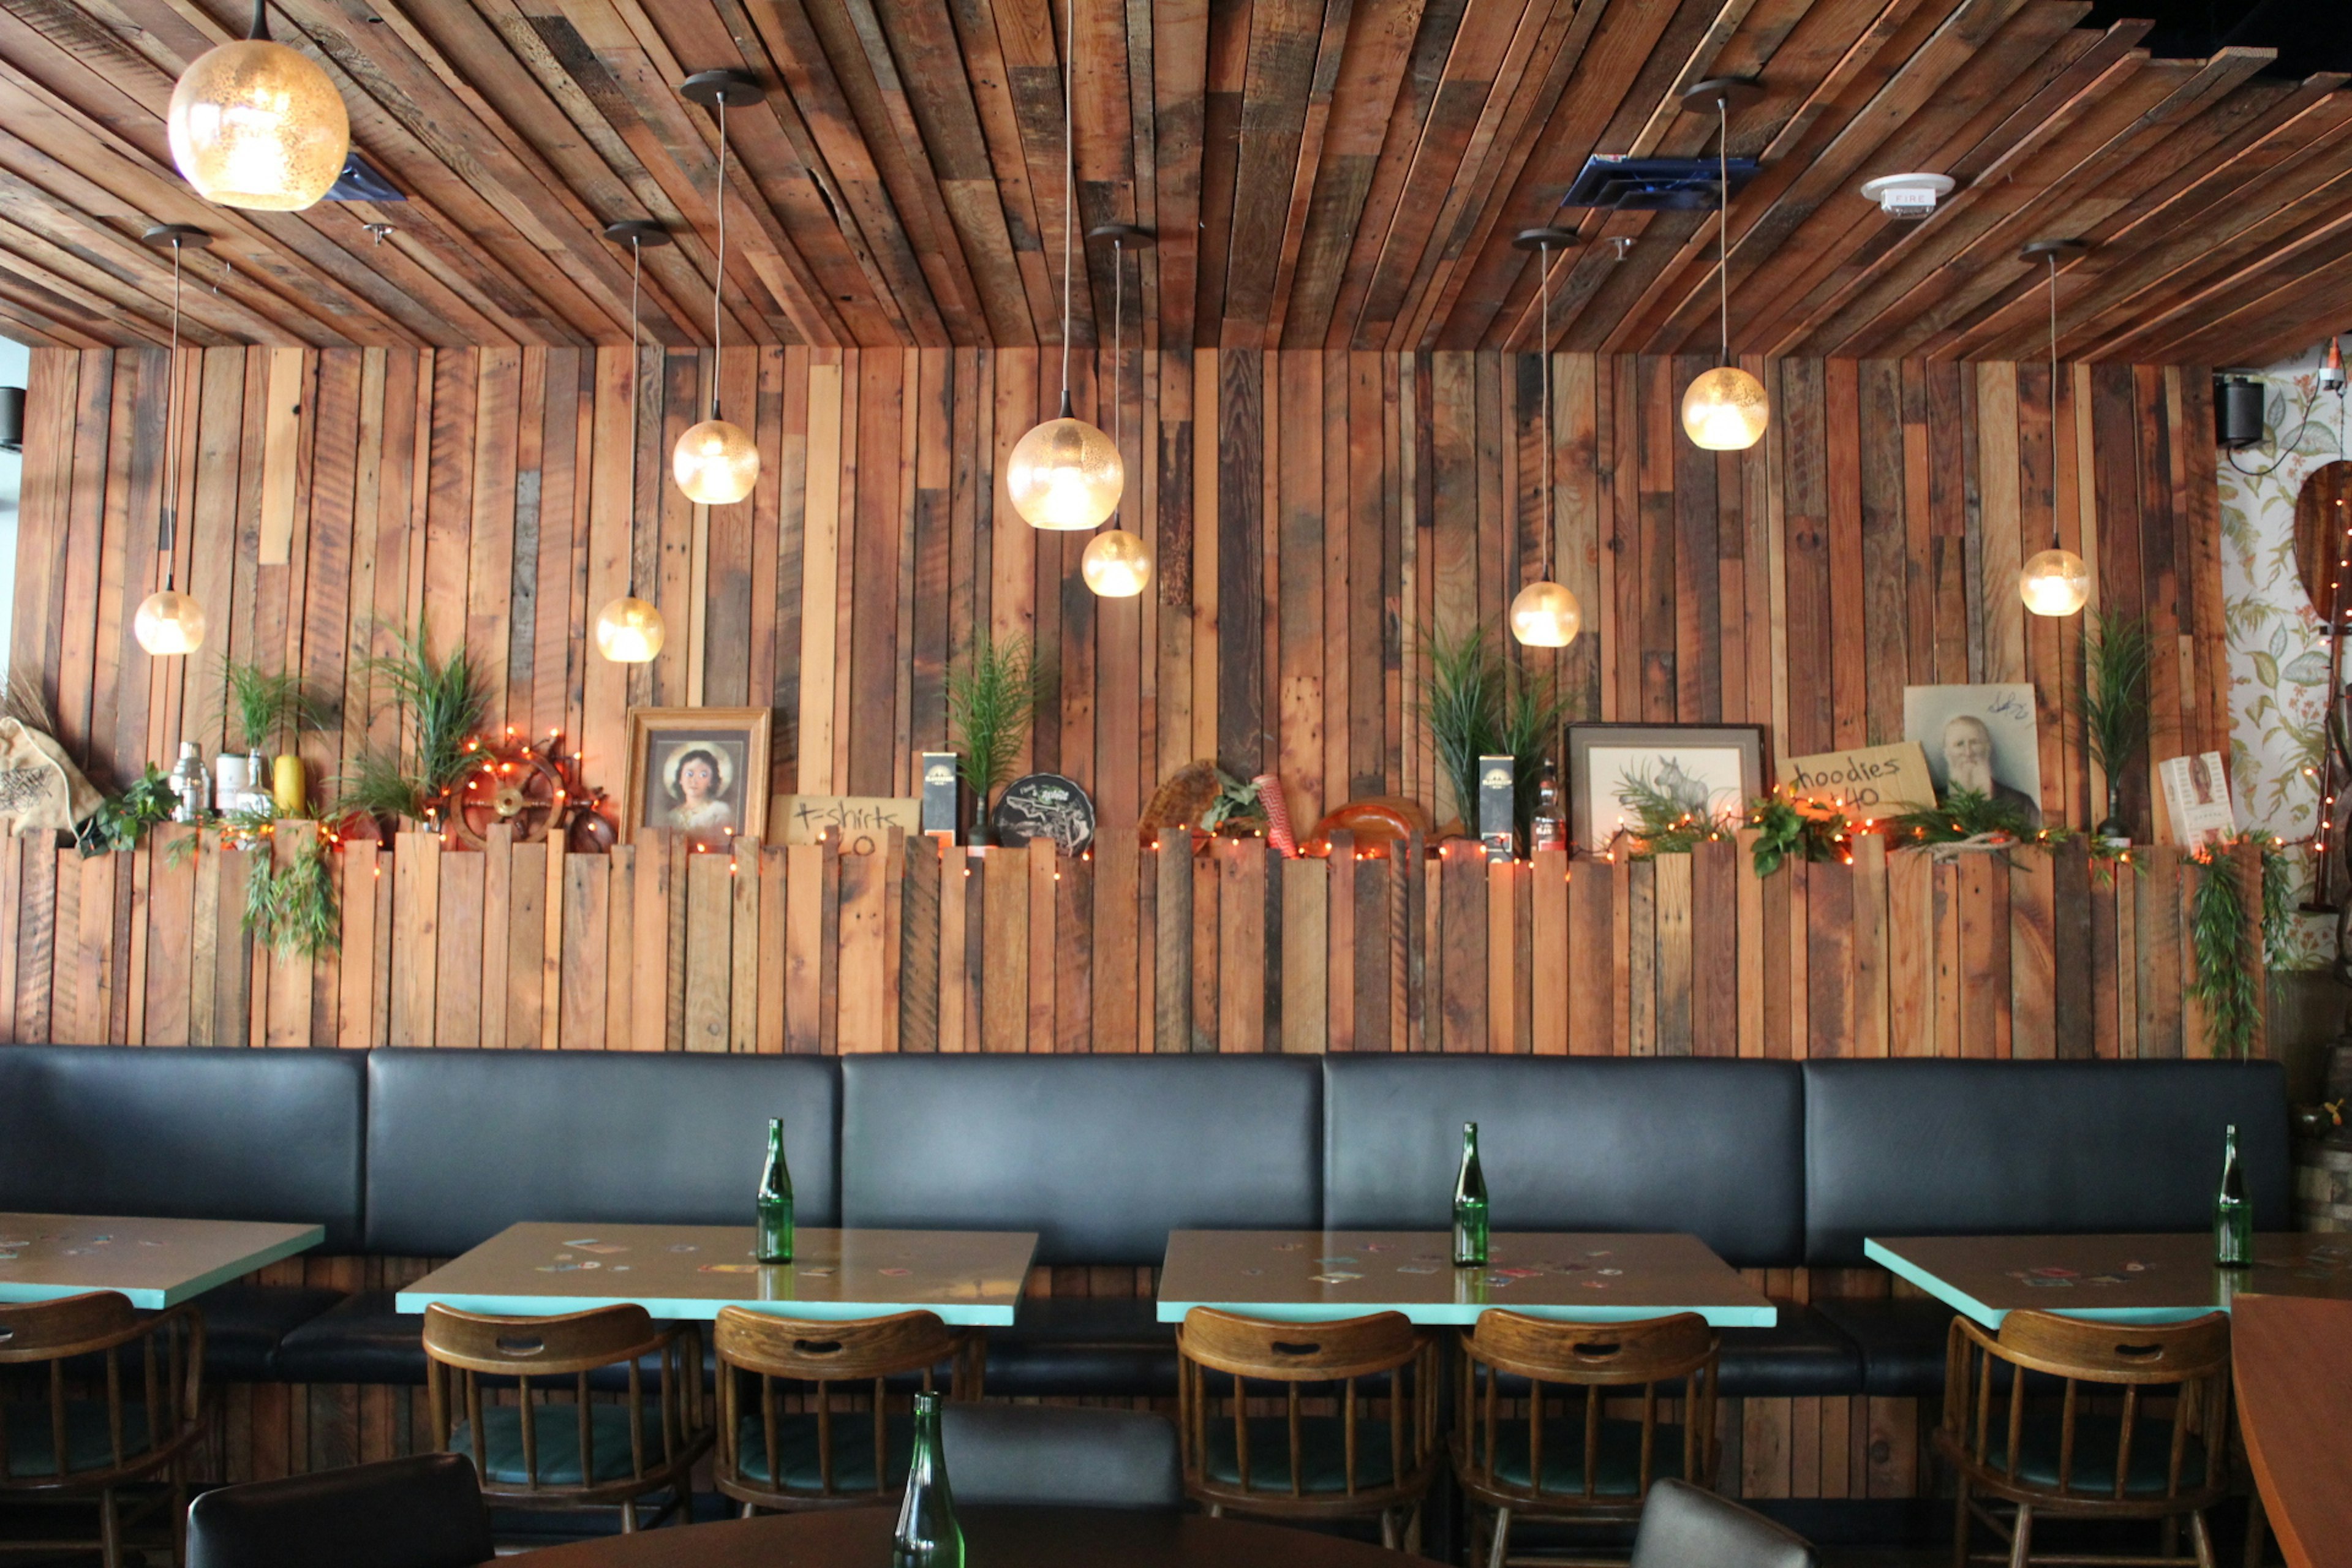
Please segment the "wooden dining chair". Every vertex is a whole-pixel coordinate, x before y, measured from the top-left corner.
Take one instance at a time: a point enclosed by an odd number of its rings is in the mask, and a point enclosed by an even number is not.
[[[1384,1545],[1417,1552],[1424,1502],[1437,1469],[1436,1390],[1440,1370],[1436,1342],[1395,1311],[1336,1321],[1271,1321],[1196,1306],[1178,1331],[1180,1423],[1186,1491],[1215,1515],[1232,1512],[1283,1519],[1379,1518]],[[1281,1415],[1252,1414],[1251,1403],[1279,1398]]]
[[[720,1309],[714,1326],[718,1364],[719,1445],[713,1481],[749,1518],[760,1510],[793,1510],[873,1504],[893,1499],[903,1488],[912,1445],[911,1394],[936,1392],[938,1373],[947,1370],[950,1400],[977,1400],[984,1371],[984,1336],[978,1331],[950,1328],[932,1311],[916,1310],[869,1320],[811,1322],[731,1306]],[[893,1378],[908,1384],[900,1394],[891,1393]]]
[[[0,1542],[0,1552],[98,1549],[106,1568],[120,1568],[124,1529],[165,1505],[173,1564],[183,1560],[186,1458],[203,1433],[204,1322],[196,1308],[184,1305],[142,1319],[120,1292],[95,1291],[43,1302],[0,1304],[0,1499],[95,1499],[99,1531],[97,1541]],[[119,1489],[162,1474],[169,1483],[156,1498],[127,1516],[118,1513]]]
[[[2142,1564],[2190,1562],[2215,1568],[2206,1511],[2228,1493],[2231,1345],[2228,1315],[2215,1311],[2185,1322],[2159,1325],[2102,1323],[2032,1310],[2012,1310],[1996,1336],[1965,1317],[1955,1318],[1949,1336],[1944,1420],[1934,1435],[1934,1448],[1958,1476],[1954,1554],[1956,1568],[1969,1563],[1971,1520],[1980,1520],[2000,1538],[2006,1551],[1976,1558],[2027,1568],[2036,1520],[2055,1517],[2161,1521],[2160,1553],[2107,1560]],[[2179,1555],[2179,1530],[2189,1523],[2193,1556]],[[2103,1560],[2072,1551],[2061,1561],[2078,1563]],[[2011,1505],[2006,1520],[1987,1505],[1988,1499]]]
[[[623,1531],[636,1531],[642,1500],[667,1491],[681,1523],[688,1519],[691,1469],[713,1440],[701,1389],[700,1333],[690,1324],[656,1325],[642,1307],[626,1303],[550,1318],[477,1315],[432,1303],[425,1310],[423,1331],[430,1416],[435,1447],[472,1457],[486,1497],[498,1505],[540,1511],[618,1507]],[[625,1393],[593,1394],[590,1375],[607,1367],[625,1368]]]
[[[1716,1415],[1718,1338],[1701,1315],[1691,1312],[1612,1325],[1564,1322],[1489,1309],[1464,1339],[1453,1453],[1454,1474],[1471,1507],[1474,1562],[1485,1530],[1487,1568],[1508,1563],[1513,1522],[1534,1519],[1585,1524],[1614,1524],[1637,1521],[1654,1480],[1670,1478],[1711,1489],[1717,1464]]]

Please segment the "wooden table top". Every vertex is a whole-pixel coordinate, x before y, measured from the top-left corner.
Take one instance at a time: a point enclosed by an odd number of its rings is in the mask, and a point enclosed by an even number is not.
[[[925,1309],[955,1325],[1011,1325],[1037,1241],[1035,1233],[800,1228],[791,1264],[761,1265],[753,1258],[753,1227],[525,1222],[515,1225],[398,1292],[395,1304],[402,1312],[421,1312],[429,1302],[488,1315],[546,1315],[632,1301],[664,1320],[711,1320],[724,1306],[738,1305],[792,1317],[841,1321]]]
[[[1296,1529],[1197,1515],[1086,1509],[958,1508],[969,1568],[1402,1568],[1423,1561],[1370,1545]],[[897,1508],[862,1508],[762,1516],[751,1520],[649,1531],[543,1549],[530,1553],[535,1568],[888,1568]]]
[[[1277,1320],[1318,1321],[1396,1310],[1421,1325],[1470,1325],[1486,1309],[1498,1307],[1564,1321],[1628,1321],[1683,1311],[1699,1312],[1717,1327],[1770,1327],[1778,1316],[1774,1305],[1694,1237],[1680,1234],[1494,1233],[1486,1267],[1456,1269],[1451,1262],[1451,1235],[1443,1232],[1172,1231],[1160,1284],[1158,1317],[1178,1322],[1192,1307],[1206,1305]]]
[[[231,1279],[320,1244],[324,1228],[315,1225],[0,1212],[0,1301],[39,1301],[98,1290],[118,1290],[137,1309],[158,1310],[179,1304]]]
[[[2232,1342],[2233,1380],[2244,1443],[2273,1531],[2291,1568],[2352,1568],[2352,1301],[2241,1293],[2233,1304]]]
[[[2008,1311],[2031,1309],[2092,1320],[2127,1322],[2175,1321],[2232,1307],[2233,1298],[2249,1292],[2352,1300],[2352,1237],[2306,1233],[2260,1234],[2255,1240],[2255,1264],[2251,1269],[2217,1269],[2210,1233],[2198,1234],[1865,1238],[1865,1255],[1986,1327],[1997,1330]]]

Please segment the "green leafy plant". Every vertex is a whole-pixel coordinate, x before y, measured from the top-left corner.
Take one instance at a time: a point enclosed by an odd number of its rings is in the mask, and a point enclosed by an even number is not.
[[[2190,933],[2195,969],[2186,992],[2204,1007],[2209,1049],[2217,1058],[2245,1056],[2259,1023],[2261,1003],[2255,981],[2248,967],[2251,945],[2243,898],[2234,868],[2225,857],[2200,857],[2196,888],[2192,893]]]
[[[2085,748],[2108,782],[2107,812],[2099,826],[2100,837],[2122,836],[2118,809],[2123,779],[2147,741],[2148,715],[2147,687],[2153,648],[2146,622],[2140,617],[2100,611],[2094,616],[2084,636],[2083,672],[2075,686],[2075,705],[2083,721]]]
[[[1953,789],[1941,806],[1914,810],[1886,819],[1885,825],[1890,843],[1936,845],[2004,838],[2010,841],[2023,841],[2037,837],[2021,806],[1973,790]]]
[[[1032,638],[1024,632],[999,641],[982,629],[966,654],[951,665],[945,682],[948,717],[960,752],[961,776],[973,790],[984,822],[992,792],[1009,780],[1035,714],[1051,688],[1047,671],[1037,661]]]
[[[237,749],[267,753],[289,750],[298,729],[320,727],[328,719],[330,708],[310,694],[300,676],[291,671],[268,672],[257,663],[230,658],[224,660],[225,701]]]
[[[1811,805],[1785,795],[1777,794],[1752,801],[1746,823],[1758,832],[1751,853],[1756,876],[1768,878],[1791,858],[1810,862],[1822,862],[1847,857],[1850,826],[1841,811]]]
[[[1201,814],[1200,827],[1213,834],[1224,829],[1264,828],[1268,823],[1261,804],[1261,788],[1255,781],[1239,781],[1218,768],[1216,776],[1221,786],[1219,795]]]
[[[1420,638],[1428,655],[1420,681],[1418,713],[1428,727],[1440,768],[1452,788],[1456,808],[1466,826],[1476,808],[1478,759],[1483,755],[1508,753],[1514,760],[1515,817],[1524,836],[1543,764],[1565,716],[1566,708],[1555,684],[1513,667],[1482,625],[1454,637],[1424,627]]]
[[[299,844],[282,868],[266,849],[252,866],[247,885],[243,927],[280,958],[317,958],[340,947],[340,905],[334,879],[322,843],[314,836]]]
[[[421,819],[442,810],[469,767],[469,748],[488,713],[488,698],[479,673],[462,647],[443,661],[432,656],[422,622],[413,630],[395,633],[395,651],[369,658],[366,667],[373,682],[401,706],[409,740],[405,755],[397,748],[371,743],[354,754],[336,783],[336,805],[341,814]]]
[[[1615,789],[1616,797],[1633,816],[1631,856],[1638,860],[1660,855],[1689,853],[1697,844],[1725,837],[1726,825],[1713,817],[1691,810],[1683,801],[1659,786],[1646,770],[1621,774]]]
[[[118,795],[109,796],[76,830],[76,845],[84,858],[132,849],[150,826],[170,820],[177,804],[177,794],[168,775],[150,763],[141,777]]]

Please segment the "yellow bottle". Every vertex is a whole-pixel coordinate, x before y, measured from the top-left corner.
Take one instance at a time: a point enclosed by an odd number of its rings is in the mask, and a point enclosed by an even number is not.
[[[274,801],[279,816],[300,816],[305,809],[307,795],[304,764],[298,755],[288,753],[274,758],[272,779]]]

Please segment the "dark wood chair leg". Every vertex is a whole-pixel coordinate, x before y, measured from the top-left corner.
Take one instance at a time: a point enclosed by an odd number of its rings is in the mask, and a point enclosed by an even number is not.
[[[1968,1568],[1969,1550],[1971,1520],[1967,1479],[1963,1476],[1958,1479],[1953,1557],[1953,1568]]]
[[[2030,1504],[2019,1504],[2017,1510],[2011,1542],[2011,1568],[2027,1568],[2031,1561],[2031,1543],[2032,1525],[2032,1510]]]

